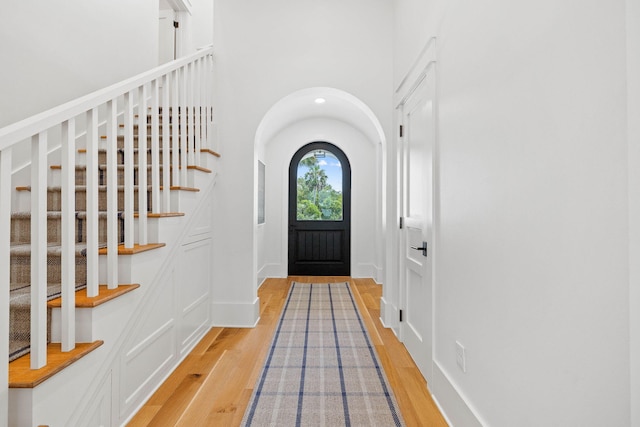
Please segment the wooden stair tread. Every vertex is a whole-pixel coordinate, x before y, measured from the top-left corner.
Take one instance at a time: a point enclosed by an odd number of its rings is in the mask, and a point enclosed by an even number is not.
[[[140,253],[151,250],[157,249],[165,246],[165,243],[154,243],[152,244],[143,245],[135,244],[133,248],[125,248],[123,244],[118,246],[118,255],[131,255]],[[107,247],[99,249],[99,255],[107,255]]]
[[[75,169],[80,171],[85,170],[87,169],[87,165],[85,165],[76,164]],[[51,164],[50,169],[55,170],[62,170],[62,166],[60,165],[52,165]],[[98,169],[107,170],[108,165],[104,164],[98,164]],[[117,168],[121,170],[125,168],[125,164],[116,164]],[[152,165],[151,164],[147,164],[147,169],[152,169]],[[135,164],[134,165],[134,169],[139,169],[139,165]],[[162,170],[163,166],[161,163],[158,167]],[[170,163],[169,168],[169,169],[173,169],[173,167]]]
[[[99,294],[94,297],[88,297],[86,288],[76,291],[75,300],[75,306],[81,308],[94,308],[120,296],[136,289],[141,285],[138,284],[128,284],[124,285],[120,285],[114,289],[110,289],[105,285],[99,285]],[[50,308],[56,308],[61,307],[62,298],[57,298],[48,302],[47,305]]]
[[[47,365],[42,368],[35,370],[30,369],[30,354],[25,355],[9,363],[9,388],[33,388],[40,384],[65,368],[99,347],[105,342],[100,340],[90,343],[77,343],[75,348],[69,352],[62,352],[60,343],[47,344]]]
[[[87,148],[80,148],[76,151],[81,154],[87,152]],[[97,152],[99,153],[103,153],[107,152],[107,150],[103,148],[98,148]],[[123,153],[125,152],[125,148],[119,147],[117,147],[117,151]],[[139,147],[133,147],[134,152],[138,152],[139,151]],[[152,149],[151,147],[147,147],[146,151],[151,153]],[[159,152],[162,152],[162,146],[159,147]],[[180,151],[179,147],[177,151]],[[172,150],[171,148],[170,151]],[[189,151],[191,150],[186,150]]]
[[[200,190],[201,189],[191,187],[177,186],[170,186],[170,190],[179,190],[184,191],[199,192]],[[160,190],[164,189],[162,188],[164,187],[160,186]]]
[[[188,168],[186,169],[195,170],[196,170],[208,173],[212,173],[212,170],[209,169],[201,166],[194,165],[190,165],[186,167]]]
[[[200,152],[207,153],[211,154],[217,157],[221,157],[222,156],[218,153],[210,149],[206,148],[202,148]]]
[[[168,212],[164,213],[147,213],[147,218],[161,218],[176,217],[185,216],[185,213],[177,212]],[[134,216],[135,218],[139,217],[139,213],[135,211]]]
[[[82,191],[89,187],[85,184],[74,184],[75,191]],[[20,186],[16,187],[16,191],[31,191],[31,186]],[[62,187],[60,185],[56,186],[46,186],[47,190],[56,191],[60,191]],[[106,184],[102,184],[97,186],[98,190],[105,191],[110,187]],[[123,191],[127,187],[123,184],[117,186],[118,191]],[[152,188],[152,184],[148,184],[146,189],[151,190]],[[133,185],[134,189],[139,189],[139,184]],[[180,189],[190,188],[188,187],[176,187]],[[199,191],[199,189],[193,189],[190,191]],[[172,186],[171,189],[175,189]],[[162,189],[162,186],[159,188]]]

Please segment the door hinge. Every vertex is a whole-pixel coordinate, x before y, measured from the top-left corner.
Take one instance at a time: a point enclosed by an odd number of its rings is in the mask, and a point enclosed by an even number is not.
[[[173,21],[173,24],[174,28],[179,28],[179,21]]]
[[[403,310],[399,310],[399,321],[402,322],[403,320]]]
[[[399,228],[402,229],[403,229],[403,217],[400,217],[399,220]]]
[[[403,137],[403,125],[400,125],[399,128],[399,136],[402,137]]]

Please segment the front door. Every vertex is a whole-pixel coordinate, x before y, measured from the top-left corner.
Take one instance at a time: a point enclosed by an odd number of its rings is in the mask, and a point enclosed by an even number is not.
[[[335,145],[325,142],[314,142],[306,145],[296,152],[291,161],[289,171],[289,200],[288,271],[289,275],[350,275],[350,206],[351,174],[349,161],[344,153]]]
[[[402,318],[400,325],[401,338],[428,383],[432,378],[432,352],[433,300],[432,275],[433,241],[433,162],[432,158],[435,137],[433,104],[435,91],[433,69],[430,69],[406,100],[400,107],[400,117],[402,121],[402,135],[399,143],[402,157],[402,184],[401,209],[403,220],[400,242],[400,282]]]

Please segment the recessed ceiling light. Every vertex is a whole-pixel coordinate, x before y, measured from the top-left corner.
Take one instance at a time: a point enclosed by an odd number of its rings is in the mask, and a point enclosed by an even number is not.
[[[315,101],[316,104],[322,104],[326,102],[327,101],[323,98],[316,98]]]

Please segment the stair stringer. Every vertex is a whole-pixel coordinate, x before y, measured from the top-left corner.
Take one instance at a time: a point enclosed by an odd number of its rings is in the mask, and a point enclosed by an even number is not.
[[[11,422],[11,425],[48,425],[53,426],[122,425],[135,413],[188,354],[210,327],[210,270],[211,242],[211,217],[215,180],[215,173],[203,182],[199,193],[189,195],[193,200],[183,204],[186,216],[181,218],[182,226],[176,230],[175,218],[171,233],[162,233],[167,239],[165,248],[136,255],[131,262],[132,273],[124,272],[121,264],[119,274],[137,279],[141,285],[139,289],[105,305],[92,320],[97,323],[91,327],[98,333],[103,330],[108,336],[103,346],[33,389],[10,389],[10,404],[21,417],[20,422]],[[146,356],[156,344],[166,344],[166,337],[170,337],[168,348],[171,354],[154,367],[157,360],[144,361],[142,365],[152,370],[147,377],[135,376],[140,372],[131,372],[131,360]],[[189,262],[194,259],[206,259],[203,276],[193,280],[195,269],[180,265],[181,260]],[[158,305],[166,304],[168,288],[173,290],[168,294],[172,305],[169,313],[158,309]],[[182,277],[192,279],[185,285],[177,286]],[[184,296],[193,297],[202,291],[195,301],[185,301]],[[199,323],[194,322],[193,313],[200,314]],[[193,248],[199,249],[199,258],[193,256]],[[136,392],[124,397],[123,393],[133,389]]]

